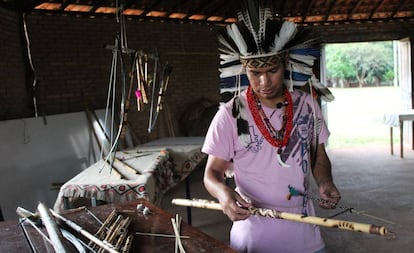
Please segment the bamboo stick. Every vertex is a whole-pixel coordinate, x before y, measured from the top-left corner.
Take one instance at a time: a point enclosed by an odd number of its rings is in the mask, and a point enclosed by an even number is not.
[[[67,248],[64,244],[64,239],[60,229],[59,228],[56,222],[52,217],[49,212],[47,207],[42,203],[39,203],[37,207],[40,217],[46,229],[53,247],[56,253],[57,252],[62,253],[69,252]]]
[[[111,253],[119,253],[118,251],[114,249],[114,246],[101,240],[100,240],[78,225],[72,221],[60,215],[54,211],[50,210],[53,216],[54,216],[59,219],[65,223],[77,232],[81,234],[98,245],[106,250]]]

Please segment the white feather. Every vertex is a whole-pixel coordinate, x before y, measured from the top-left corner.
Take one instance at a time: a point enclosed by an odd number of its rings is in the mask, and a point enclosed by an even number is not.
[[[314,62],[316,58],[317,57],[315,57],[311,55],[305,55],[293,54],[289,54],[289,58],[305,63],[306,65],[313,66]]]
[[[299,64],[295,62],[290,62],[286,68],[287,70],[299,73],[304,74],[311,76],[313,73],[313,72],[312,68],[306,66],[302,64]]]
[[[233,47],[225,40],[223,36],[219,35],[218,38],[219,43],[220,43],[228,49],[229,50],[225,50],[221,48],[219,50],[221,51],[228,52],[230,51],[234,53],[237,53]]]
[[[275,36],[274,44],[272,52],[273,51],[278,52],[283,49],[284,46],[295,36],[296,32],[296,24],[292,22],[288,21],[284,21],[281,28],[279,32],[279,36]]]
[[[232,39],[233,39],[236,44],[238,48],[240,53],[243,55],[247,55],[247,45],[242,36],[236,24],[235,25],[234,23],[228,26],[227,27],[228,33]]]
[[[310,39],[308,40],[303,42],[299,44],[293,46],[289,49],[305,48],[312,47],[312,46],[316,41],[316,39]]]
[[[237,54],[232,55],[228,54],[220,54],[220,59],[221,59],[220,63],[223,64],[229,62],[236,61],[234,60],[239,60],[239,55]]]
[[[222,73],[220,73],[220,78],[222,78],[231,77],[236,75],[241,74],[243,73],[243,69],[244,69],[241,64],[240,65],[230,66],[232,67],[221,68],[218,70]]]
[[[247,126],[247,129],[238,129],[239,132],[241,130],[243,133],[240,135],[238,137],[243,146],[247,146],[251,143],[250,130],[249,132],[248,119],[247,104],[244,100],[244,99],[239,96],[238,98],[234,100],[235,106],[237,107],[238,115],[236,115],[237,121],[238,119],[237,126],[240,127],[239,122],[244,122],[243,126]],[[246,134],[245,130],[246,131],[248,132]]]
[[[315,75],[312,75],[310,79],[311,84],[315,87],[318,88],[327,88],[323,86],[316,77]]]
[[[221,48],[217,51],[221,52],[219,53],[223,55],[225,54],[231,56],[238,56],[239,58],[239,54],[237,52],[226,50],[228,49]]]
[[[234,59],[238,59],[239,61],[239,54],[232,53],[234,54],[220,54],[220,59],[225,60]]]
[[[293,86],[300,87],[305,85],[309,82],[305,81],[298,81],[287,79],[286,80],[285,78],[284,83],[286,86],[286,87],[291,88]],[[293,91],[293,88],[292,89]]]
[[[309,80],[310,85],[315,88],[315,89],[320,91],[323,95],[322,94],[321,98],[328,102],[330,102],[334,100],[335,98],[333,95],[325,85],[324,87],[316,77],[315,75],[312,75],[310,79]]]

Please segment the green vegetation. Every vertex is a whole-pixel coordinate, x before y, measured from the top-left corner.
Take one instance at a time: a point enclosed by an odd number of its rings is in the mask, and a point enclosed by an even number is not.
[[[385,42],[366,42],[358,43],[336,44],[329,44],[325,47],[326,51],[326,58],[327,80],[331,87],[363,87],[370,86],[391,85],[394,78],[394,66],[393,41],[387,41]]]

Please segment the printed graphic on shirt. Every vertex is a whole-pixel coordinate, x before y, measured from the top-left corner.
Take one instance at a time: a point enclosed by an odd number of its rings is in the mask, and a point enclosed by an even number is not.
[[[311,105],[307,103],[303,97],[306,93],[296,93],[298,99],[294,100],[293,109],[294,113],[293,122],[293,129],[287,146],[283,148],[281,155],[282,160],[286,161],[290,156],[294,162],[300,165],[304,174],[308,174],[310,167],[309,160],[310,144],[312,143],[314,124],[313,109]],[[253,122],[249,122],[250,142],[246,148],[249,151],[255,153],[259,152],[262,148],[263,142],[265,141],[264,137],[260,132],[253,124]]]
[[[247,147],[248,150],[254,153],[255,153],[259,152],[262,148],[262,144],[264,140],[264,136],[262,135],[261,134],[258,128],[256,133],[256,129],[253,125],[249,125],[250,139],[251,140],[248,146]]]

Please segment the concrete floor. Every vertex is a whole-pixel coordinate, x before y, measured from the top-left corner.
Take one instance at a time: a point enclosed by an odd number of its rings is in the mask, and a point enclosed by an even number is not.
[[[389,146],[366,146],[355,148],[345,148],[327,149],[334,168],[333,172],[336,184],[342,195],[341,206],[351,207],[358,211],[363,211],[368,214],[392,221],[395,224],[389,224],[385,222],[353,213],[347,213],[339,215],[335,219],[380,225],[383,225],[397,234],[397,239],[391,240],[380,236],[331,228],[321,227],[322,233],[326,243],[327,252],[343,253],[390,252],[408,253],[414,251],[414,199],[413,195],[414,189],[414,151],[406,147],[403,160],[399,156],[399,149],[394,150],[398,153],[390,156]],[[220,241],[228,243],[231,223],[224,214],[219,211],[192,208],[192,225],[196,227]],[[164,197],[161,207],[173,214],[180,214],[186,221],[187,213],[185,207],[173,206],[169,203],[172,198],[185,198],[185,184],[182,183],[167,193]],[[202,181],[202,168],[191,175],[191,197],[212,199],[205,190]],[[317,215],[323,217],[328,217],[342,210],[327,211],[317,208]]]

